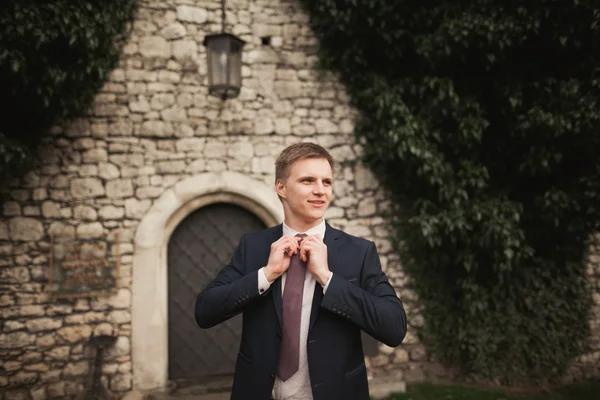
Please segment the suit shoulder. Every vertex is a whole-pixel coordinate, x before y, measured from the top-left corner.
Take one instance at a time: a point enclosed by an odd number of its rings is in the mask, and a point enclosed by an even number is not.
[[[364,238],[352,235],[340,230],[335,229],[336,232],[340,239],[343,243],[348,244],[362,248],[366,249],[374,243],[372,241]]]
[[[257,231],[247,232],[242,235],[242,240],[247,243],[254,243],[257,241],[263,241],[267,237],[272,236],[276,236],[277,232],[281,230],[281,225],[279,225],[274,227],[262,229]]]

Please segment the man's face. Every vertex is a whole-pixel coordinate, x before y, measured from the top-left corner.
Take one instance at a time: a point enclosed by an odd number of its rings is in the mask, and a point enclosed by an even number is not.
[[[332,191],[333,175],[331,167],[326,159],[316,158],[310,158],[297,161],[290,166],[287,179],[277,181],[276,185],[277,193],[282,199],[286,213],[286,219],[305,224],[310,224],[319,220],[322,218],[330,203],[332,196]]]

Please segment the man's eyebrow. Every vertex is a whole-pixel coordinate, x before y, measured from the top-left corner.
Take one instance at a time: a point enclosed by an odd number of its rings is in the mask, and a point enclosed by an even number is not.
[[[303,175],[298,178],[299,180],[310,178],[308,179],[313,179],[317,178],[313,175]],[[320,179],[326,180],[333,181],[333,178],[331,177],[324,177]]]

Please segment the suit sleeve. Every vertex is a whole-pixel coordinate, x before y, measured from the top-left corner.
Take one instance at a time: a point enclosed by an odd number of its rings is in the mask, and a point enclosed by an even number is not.
[[[333,313],[354,323],[371,336],[391,347],[396,347],[401,343],[406,334],[406,314],[402,304],[381,268],[380,260],[373,242],[370,242],[363,262],[360,280],[360,286],[351,283],[334,273],[332,277],[327,291],[322,301],[321,306]]]
[[[216,277],[197,297],[195,305],[195,318],[198,325],[204,329],[212,327],[242,312],[246,304],[255,297],[258,296],[258,281],[257,270],[245,275],[245,240],[243,236],[230,261],[219,273]]]

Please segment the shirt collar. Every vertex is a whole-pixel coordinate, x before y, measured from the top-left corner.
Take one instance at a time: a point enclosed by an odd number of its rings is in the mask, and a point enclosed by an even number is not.
[[[308,236],[316,234],[320,235],[321,240],[325,239],[324,238],[326,228],[325,219],[323,218],[321,223],[305,232],[298,232],[294,230],[288,226],[283,221],[283,234],[285,235],[286,234],[291,236],[295,236],[296,234],[303,233],[307,235]]]

